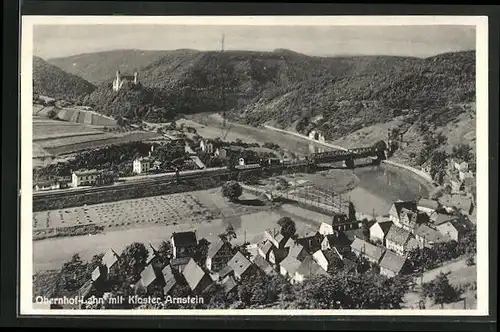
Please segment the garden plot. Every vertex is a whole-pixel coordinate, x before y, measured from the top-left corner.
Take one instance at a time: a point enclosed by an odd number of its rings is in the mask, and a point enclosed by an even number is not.
[[[33,226],[35,230],[50,229],[56,228],[96,224],[104,225],[106,227],[123,227],[139,225],[156,224],[172,224],[174,225],[183,223],[194,224],[203,222],[214,218],[209,210],[189,193],[182,193],[163,196],[149,197],[145,198],[71,208],[56,210],[36,212],[33,213]]]

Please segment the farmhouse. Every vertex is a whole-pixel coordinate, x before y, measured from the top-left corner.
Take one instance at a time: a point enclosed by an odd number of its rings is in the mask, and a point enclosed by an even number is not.
[[[202,292],[213,283],[211,277],[202,270],[200,266],[191,258],[186,266],[182,272],[182,274],[190,288],[193,293],[200,293]]]
[[[390,278],[396,276],[404,271],[406,263],[406,258],[389,251],[386,251],[379,265],[380,267],[380,274],[384,275]]]
[[[207,255],[205,266],[210,271],[216,272],[220,270],[226,266],[227,262],[231,259],[232,255],[232,247],[230,243],[225,241],[220,240],[214,245],[210,245]]]
[[[231,259],[227,264],[227,266],[231,268],[233,272],[236,279],[239,280],[245,276],[249,275],[255,272],[255,267],[250,260],[247,259],[242,253],[238,251]]]
[[[375,241],[380,241],[381,243],[385,245],[385,240],[387,235],[393,224],[391,221],[385,221],[381,222],[377,222],[372,225],[369,230],[370,234],[370,240]]]
[[[373,263],[379,263],[386,249],[378,247],[360,239],[356,238],[351,245],[351,250],[357,255],[355,256],[360,256],[364,257],[369,261]]]
[[[138,158],[133,161],[133,172],[137,174],[140,174],[149,172],[151,169],[151,162],[150,158],[146,157],[140,157],[142,158]]]
[[[387,234],[385,241],[387,249],[394,251],[400,255],[404,255],[406,251],[406,245],[410,238],[411,234],[410,232],[404,229],[397,227],[391,227]]]
[[[178,233],[174,232],[171,238],[171,242],[173,250],[173,258],[180,258],[190,256],[195,249],[198,243],[195,231],[188,231],[186,232],[180,232]]]
[[[297,269],[293,278],[291,282],[298,283],[303,282],[305,278],[315,275],[321,275],[330,276],[311,256],[307,256]]]

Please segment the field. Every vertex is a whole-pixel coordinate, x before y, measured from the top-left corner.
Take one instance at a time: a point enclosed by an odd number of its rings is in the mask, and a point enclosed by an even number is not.
[[[43,161],[35,160],[57,155],[68,154],[82,150],[98,148],[113,144],[119,144],[134,141],[139,141],[156,138],[159,134],[139,131],[120,133],[109,133],[102,131],[102,127],[81,123],[69,122],[57,120],[52,120],[34,115],[33,120],[33,149],[34,167],[38,165],[45,165]]]

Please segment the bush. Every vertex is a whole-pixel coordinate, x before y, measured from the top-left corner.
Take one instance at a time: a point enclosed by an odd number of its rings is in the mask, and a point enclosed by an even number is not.
[[[222,195],[227,198],[231,201],[233,202],[237,200],[241,196],[242,192],[242,188],[240,184],[238,182],[234,181],[227,181],[222,187]]]

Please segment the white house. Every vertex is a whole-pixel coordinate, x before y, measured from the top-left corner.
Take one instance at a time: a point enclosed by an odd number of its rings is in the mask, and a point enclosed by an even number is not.
[[[442,234],[450,238],[451,240],[458,241],[462,238],[466,231],[466,229],[464,225],[460,224],[457,220],[452,220],[454,221],[448,221],[437,226],[437,230]]]
[[[145,157],[140,157],[142,158],[138,158],[133,161],[133,172],[137,174],[146,173],[150,171],[151,167],[151,161],[149,158]]]
[[[379,265],[380,267],[380,274],[390,278],[394,277],[402,272],[405,266],[406,258],[402,256],[393,253],[387,250]]]
[[[383,244],[385,244],[385,240],[388,233],[390,229],[393,225],[392,221],[383,221],[381,222],[377,222],[372,225],[369,230],[370,234],[370,240],[375,241],[379,241]]]
[[[240,158],[238,159],[238,163],[240,166],[244,166],[245,164],[245,159],[244,158]]]
[[[202,151],[208,154],[210,154],[214,153],[214,144],[209,140],[202,139],[200,142],[200,147]]]
[[[309,139],[313,140],[322,141],[320,142],[325,142],[325,138],[323,134],[315,130],[312,130],[308,135]]]
[[[73,187],[84,186],[88,186],[95,185],[99,176],[101,172],[97,170],[86,170],[84,171],[76,171],[72,173],[72,185]]]
[[[389,219],[397,226],[402,228],[405,223],[404,219],[408,219],[407,212],[411,212],[416,213],[418,212],[417,205],[415,201],[395,201],[392,205],[388,213],[389,215]],[[413,221],[411,217],[408,221],[409,222]]]
[[[314,252],[312,256],[314,260],[317,264],[323,268],[323,270],[328,271],[328,267],[329,263],[322,250],[317,250],[319,251]]]
[[[396,227],[391,227],[388,232],[385,239],[387,249],[394,251],[400,255],[404,255],[406,252],[406,246],[411,236],[410,232],[402,228]]]
[[[317,232],[323,236],[334,234],[334,231],[332,225],[325,222],[322,222],[319,228],[319,231]]]

